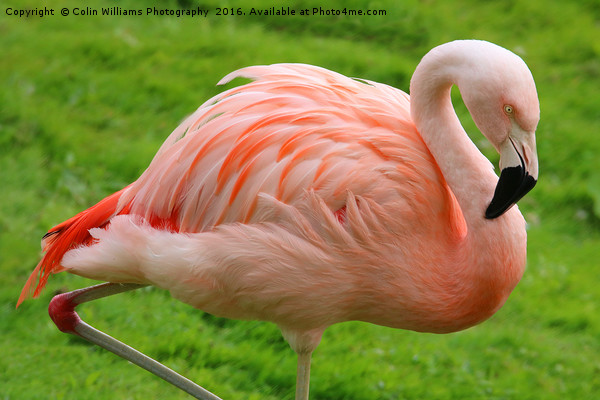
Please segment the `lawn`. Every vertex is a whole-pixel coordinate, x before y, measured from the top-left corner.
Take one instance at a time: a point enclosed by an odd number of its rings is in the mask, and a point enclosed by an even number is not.
[[[596,399],[600,393],[600,136],[600,3],[596,0],[569,2],[555,0],[507,1],[351,1],[338,8],[386,10],[382,16],[237,16],[237,10],[266,9],[289,4],[262,0],[219,3],[213,0],[147,1],[63,1],[52,16],[20,18],[11,14],[17,9],[39,9],[44,4],[33,0],[4,0],[0,12],[0,274],[0,399],[186,399],[185,395],[142,370],[77,338],[60,333],[47,316],[46,307],[54,293],[90,285],[92,281],[66,274],[53,275],[41,297],[14,309],[21,288],[40,256],[39,239],[51,227],[136,179],[173,128],[219,89],[214,84],[228,72],[246,65],[301,61],[408,90],[409,79],[420,58],[433,46],[461,37],[490,40],[523,56],[536,78],[543,115],[537,133],[540,173],[539,185],[519,204],[529,225],[528,271],[504,307],[489,321],[463,332],[447,335],[420,334],[353,322],[329,327],[313,357],[311,399]],[[272,323],[217,319],[176,301],[163,291],[150,288],[85,305],[80,311],[85,320],[154,357],[225,399],[293,399],[296,357]],[[143,16],[72,15],[75,7],[95,9],[112,6],[142,10]],[[192,10],[200,6],[211,11],[208,17],[145,16],[146,7]],[[499,157],[485,145],[455,91],[458,114],[477,143],[495,164]],[[306,0],[293,4],[296,10],[324,6],[319,1]],[[228,9],[235,15],[215,15],[218,8]],[[70,9],[68,17],[60,14],[62,6]]]

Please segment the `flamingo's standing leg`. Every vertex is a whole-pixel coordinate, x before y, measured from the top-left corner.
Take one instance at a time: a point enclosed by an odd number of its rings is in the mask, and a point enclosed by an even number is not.
[[[309,398],[310,369],[312,351],[307,351],[298,353],[297,372],[296,391],[296,395],[295,400],[308,400]]]
[[[209,400],[220,400],[220,398],[160,363],[142,353],[85,323],[74,310],[79,304],[120,293],[141,288],[148,285],[134,284],[106,283],[80,289],[55,296],[50,303],[49,308],[50,317],[61,331],[79,336],[145,369],[198,399]]]

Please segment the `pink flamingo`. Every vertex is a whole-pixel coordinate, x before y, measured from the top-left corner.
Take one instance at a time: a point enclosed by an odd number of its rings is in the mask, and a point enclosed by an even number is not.
[[[533,78],[525,63],[514,54],[489,42],[467,40],[448,43],[431,50],[418,66],[411,81],[411,100],[404,92],[379,83],[352,79],[315,66],[292,64],[248,67],[225,76],[220,85],[238,77],[252,78],[254,82],[228,90],[205,103],[170,135],[139,180],[48,231],[42,242],[45,254],[23,288],[19,303],[32,293],[37,297],[50,275],[62,271],[111,282],[55,296],[48,310],[60,330],[80,335],[146,368],[199,398],[213,399],[217,397],[151,359],[83,323],[74,311],[76,304],[151,284],[170,291],[175,298],[211,314],[229,318],[274,321],[298,356],[296,399],[308,399],[310,360],[325,328],[338,322],[355,320],[415,331],[443,333],[465,329],[487,319],[501,307],[523,274],[526,258],[526,224],[515,203],[536,184],[538,172],[534,133],[539,119],[539,104]],[[456,83],[477,126],[500,154],[501,178],[465,133],[453,109],[449,92]]]

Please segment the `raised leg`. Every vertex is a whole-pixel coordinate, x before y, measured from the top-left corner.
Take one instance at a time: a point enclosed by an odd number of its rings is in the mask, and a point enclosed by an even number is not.
[[[308,400],[309,398],[310,369],[312,352],[303,352],[298,354],[297,372],[296,391],[296,400]]]
[[[50,317],[61,331],[79,336],[145,369],[179,388],[197,399],[208,400],[221,400],[221,399],[188,379],[182,376],[160,363],[127,345],[96,329],[83,321],[74,310],[77,305],[100,298],[141,288],[147,285],[131,284],[104,283],[99,285],[73,291],[55,296],[50,303],[49,308]]]

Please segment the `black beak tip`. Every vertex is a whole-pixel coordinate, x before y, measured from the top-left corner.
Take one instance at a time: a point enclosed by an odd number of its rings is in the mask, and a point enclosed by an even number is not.
[[[488,219],[494,219],[498,217],[508,210],[508,208],[504,209],[496,208],[498,207],[493,207],[491,203],[490,204],[486,210],[485,214],[485,218]]]
[[[485,212],[485,219],[493,219],[498,217],[505,213],[510,208],[536,185],[537,180],[528,174],[523,167],[518,166],[516,167],[509,167],[502,170],[493,198]]]

